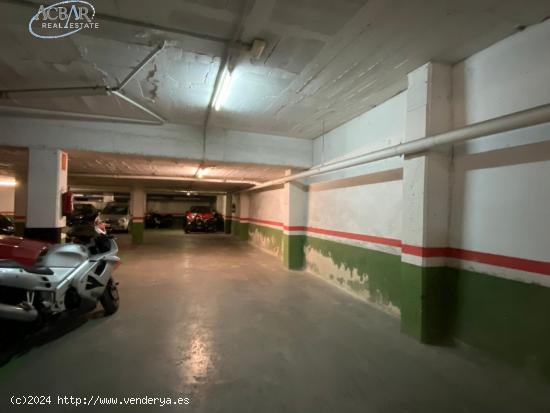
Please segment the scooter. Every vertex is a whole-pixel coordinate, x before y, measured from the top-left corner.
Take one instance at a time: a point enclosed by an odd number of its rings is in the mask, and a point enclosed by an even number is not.
[[[14,260],[8,259],[0,260],[0,321],[5,320],[26,323],[45,321],[65,313],[76,311],[92,311],[100,301],[107,315],[115,314],[119,307],[119,297],[117,285],[113,278],[113,271],[119,264],[121,260],[117,257],[118,247],[114,239],[108,235],[102,226],[97,224],[73,227],[69,235],[70,243],[52,245],[43,249],[33,266],[26,266]]]

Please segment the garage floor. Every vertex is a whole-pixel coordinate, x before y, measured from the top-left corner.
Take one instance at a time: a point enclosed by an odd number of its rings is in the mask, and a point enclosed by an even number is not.
[[[130,247],[126,236],[121,236],[121,253],[124,263],[117,273],[122,296],[121,311],[111,318],[103,318],[100,310],[78,323],[65,323],[35,339],[35,347],[0,370],[0,391],[3,404],[13,394],[39,395],[93,397],[190,397],[191,405],[177,411],[220,412],[469,412],[547,412],[550,405],[550,389],[537,381],[521,377],[512,370],[471,351],[424,346],[400,334],[398,320],[374,309],[312,275],[286,271],[278,259],[224,235],[183,234],[179,231],[148,231],[144,246]],[[26,411],[7,407],[0,404],[0,411]],[[142,411],[172,411],[143,406]],[[103,407],[100,411],[117,411],[121,408]],[[81,410],[83,406],[64,409],[55,411]]]

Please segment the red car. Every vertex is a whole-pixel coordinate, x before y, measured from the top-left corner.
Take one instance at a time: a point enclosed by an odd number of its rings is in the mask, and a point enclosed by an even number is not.
[[[32,240],[13,236],[0,236],[0,259],[15,261],[24,266],[33,266],[39,256],[47,251],[50,244],[45,242]]]
[[[211,208],[207,206],[192,206],[189,211],[186,212],[185,226],[184,228],[186,233],[197,231],[212,232],[216,231],[217,225],[216,217],[215,211]]]

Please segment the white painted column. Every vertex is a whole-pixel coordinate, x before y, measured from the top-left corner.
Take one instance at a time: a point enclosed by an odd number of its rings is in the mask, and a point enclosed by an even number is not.
[[[134,187],[131,192],[130,205],[131,220],[132,220],[131,226],[132,242],[135,244],[140,244],[143,242],[144,234],[144,222],[146,210],[146,200],[147,196],[144,188],[140,187]]]
[[[404,163],[403,224],[402,242],[407,246],[427,248],[447,246],[448,232],[450,185],[450,148],[442,148],[426,152],[407,156]],[[450,130],[452,126],[451,91],[451,67],[440,63],[428,63],[408,75],[406,142]],[[409,254],[405,252],[422,252],[405,248],[402,261],[417,265],[438,266],[442,264],[442,260],[436,260],[414,253]]]
[[[225,196],[221,195],[217,195],[216,198],[216,204],[215,208],[218,213],[223,214],[224,202],[224,200]]]
[[[63,193],[68,191],[67,183],[68,161],[68,155],[60,150],[33,148],[29,148],[28,179],[27,208],[27,222],[24,235],[29,238],[44,240],[52,242],[60,242],[62,229],[66,224],[66,220],[62,213],[62,206],[61,197]]]
[[[240,193],[238,199],[239,199],[238,206],[238,210],[237,214],[239,218],[239,222],[237,225],[237,236],[242,240],[248,240],[249,236],[249,222],[248,218],[250,217],[250,198],[249,194],[245,193]]]
[[[112,193],[104,193],[103,196],[103,203],[107,204],[115,201],[114,194]]]
[[[232,195],[228,193],[224,197],[223,211],[224,221],[224,231],[227,235],[231,233],[232,219]]]
[[[284,228],[283,243],[283,259],[286,266],[291,269],[302,269],[304,265],[304,251],[305,231],[307,223],[308,197],[307,187],[298,182],[289,182],[284,184],[283,195],[283,224]],[[289,175],[297,172],[292,170],[287,170],[284,174]]]
[[[401,325],[403,331],[425,342],[437,342],[444,339],[448,327],[446,302],[449,292],[445,268],[445,252],[448,242],[448,235],[450,200],[450,148],[442,148],[405,157],[403,174],[402,271],[401,278],[403,289],[401,308]],[[452,125],[451,67],[440,63],[428,63],[408,75],[406,142],[450,130]]]

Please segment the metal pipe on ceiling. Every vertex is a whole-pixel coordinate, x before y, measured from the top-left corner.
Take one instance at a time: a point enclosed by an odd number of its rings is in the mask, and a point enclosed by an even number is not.
[[[152,180],[177,181],[202,182],[236,184],[241,184],[256,185],[260,183],[258,181],[233,179],[213,178],[197,178],[193,176],[169,176],[147,175],[136,175],[114,174],[104,174],[82,173],[71,173],[69,177],[88,178],[122,179],[139,180]]]
[[[313,176],[319,175],[394,157],[419,153],[438,146],[454,144],[478,138],[550,122],[550,103],[530,109],[506,115],[447,132],[396,145],[383,149],[347,158],[331,163],[327,163],[315,166],[306,171],[286,176],[282,178],[266,182],[240,192],[246,192],[281,184]]]
[[[153,117],[157,120],[156,124],[161,125],[165,122],[164,118],[153,111],[147,108],[138,102],[129,97],[118,90],[111,90],[110,93],[125,101],[130,104],[139,109],[143,112]]]
[[[123,88],[165,47],[165,41],[151,51],[117,86],[112,87],[101,85],[86,87],[39,88],[33,89],[6,90],[0,91],[0,99],[34,98],[55,97],[80,96],[106,96],[113,95],[125,101],[149,116],[154,117],[154,121],[143,121],[152,124],[161,125],[165,122],[164,118],[152,110],[146,107],[122,92]]]
[[[53,97],[87,96],[103,96],[108,94],[107,90],[105,86],[92,86],[88,87],[73,87],[51,88],[20,89],[6,90],[0,91],[0,99],[36,98]]]
[[[76,112],[70,112],[41,109],[16,106],[6,106],[0,105],[0,115],[9,112],[16,114],[21,113],[29,113],[38,116],[46,116],[50,117],[59,116],[65,118],[74,118],[78,119],[81,118],[99,121],[104,121],[126,123],[149,125],[159,125],[158,121],[111,116],[109,115],[97,115],[88,113]]]
[[[139,65],[134,68],[117,86],[117,89],[121,90],[133,79],[138,72],[142,70],[142,68],[150,62],[156,56],[162,51],[166,44],[166,42],[163,42],[154,49],[141,61]]]

